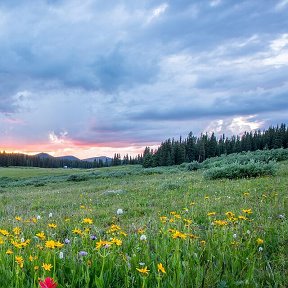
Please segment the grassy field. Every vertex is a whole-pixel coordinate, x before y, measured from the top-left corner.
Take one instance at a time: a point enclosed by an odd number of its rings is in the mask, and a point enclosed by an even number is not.
[[[288,162],[280,162],[276,176],[233,180],[205,180],[201,171],[192,172],[184,171],[177,167],[143,169],[139,166],[116,167],[91,170],[19,168],[0,168],[0,287],[39,287],[39,281],[49,276],[61,287],[232,287],[287,287],[288,232],[287,213]]]

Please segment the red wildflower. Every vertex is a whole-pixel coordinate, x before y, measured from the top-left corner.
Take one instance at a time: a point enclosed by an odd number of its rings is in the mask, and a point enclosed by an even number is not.
[[[56,288],[58,284],[55,282],[54,281],[52,278],[48,277],[43,281],[42,281],[39,283],[41,288]]]

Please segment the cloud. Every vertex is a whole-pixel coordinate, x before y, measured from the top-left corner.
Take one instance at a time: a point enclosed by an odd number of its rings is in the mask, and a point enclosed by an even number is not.
[[[127,0],[113,1],[71,0],[44,0],[24,4],[16,0],[0,2],[0,131],[3,136],[0,145],[4,147],[13,142],[22,147],[37,147],[36,143],[50,151],[54,149],[67,153],[78,147],[91,152],[96,147],[129,148],[134,151],[146,145],[155,145],[168,137],[188,134],[192,129],[194,133],[201,133],[212,123],[218,123],[223,129],[239,131],[244,127],[249,128],[254,123],[265,126],[274,119],[285,121],[288,108],[287,95],[288,51],[287,20],[285,13],[275,13],[275,3],[246,0],[239,2],[219,1],[192,1],[186,0],[165,2],[161,1]],[[283,9],[287,7],[286,1],[277,1],[278,6]]]
[[[281,11],[285,9],[286,9],[286,8],[288,5],[288,0],[282,0],[278,2],[275,7],[276,11]]]

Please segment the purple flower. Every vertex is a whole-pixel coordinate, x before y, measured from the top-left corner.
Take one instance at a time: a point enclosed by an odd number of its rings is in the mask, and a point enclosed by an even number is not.
[[[65,244],[69,244],[70,242],[70,240],[66,238],[64,241]]]
[[[81,255],[83,257],[88,255],[89,254],[85,251],[81,251],[78,253],[80,257]]]
[[[96,235],[91,235],[90,238],[92,240],[96,240],[97,239]]]

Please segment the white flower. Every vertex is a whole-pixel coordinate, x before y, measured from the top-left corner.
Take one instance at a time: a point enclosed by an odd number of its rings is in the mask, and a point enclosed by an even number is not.
[[[142,241],[146,241],[147,239],[146,235],[142,234],[140,237],[141,242]]]
[[[41,218],[40,214],[39,216],[38,214],[36,218],[38,219],[36,220],[38,220],[42,219]]]
[[[237,234],[233,234],[233,238],[236,239],[237,238]]]
[[[53,214],[50,212],[49,214],[49,218],[51,218]]]
[[[250,232],[252,231],[248,230],[245,232],[249,235],[252,233]]]
[[[146,264],[143,262],[139,262],[140,267],[141,266],[144,266]]]
[[[59,258],[62,259],[64,258],[64,254],[61,250],[59,253]]]
[[[116,214],[118,215],[122,215],[123,213],[123,211],[120,207],[118,210],[117,208]]]
[[[258,249],[259,252],[262,252],[263,251],[263,247],[260,246]]]
[[[25,240],[24,238],[21,238],[21,241],[22,243],[26,241]]]

